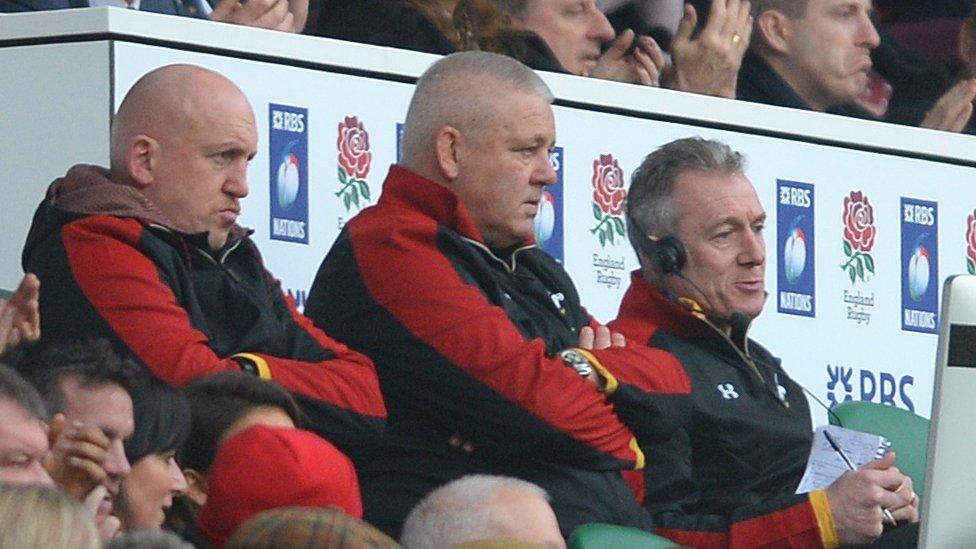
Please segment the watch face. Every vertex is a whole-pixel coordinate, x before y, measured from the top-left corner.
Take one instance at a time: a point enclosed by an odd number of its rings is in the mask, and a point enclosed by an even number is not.
[[[566,365],[573,368],[582,377],[588,377],[592,374],[593,370],[592,366],[587,358],[582,354],[575,350],[570,349],[562,352],[560,355]]]
[[[590,376],[593,372],[593,367],[588,363],[583,364],[579,364],[575,365],[575,369],[580,376],[586,378]]]

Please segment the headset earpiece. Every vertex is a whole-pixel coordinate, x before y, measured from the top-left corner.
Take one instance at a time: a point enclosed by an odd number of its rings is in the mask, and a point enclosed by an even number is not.
[[[648,238],[644,239],[642,248],[655,270],[664,275],[668,275],[680,273],[686,262],[686,254],[684,246],[678,238],[672,235],[655,240]]]

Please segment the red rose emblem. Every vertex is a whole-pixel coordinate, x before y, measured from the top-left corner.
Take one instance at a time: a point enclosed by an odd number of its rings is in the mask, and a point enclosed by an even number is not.
[[[857,190],[844,199],[844,220],[845,226],[844,239],[848,241],[853,249],[868,253],[872,249],[876,232],[873,215],[873,208],[870,204],[867,197]]]
[[[612,216],[618,216],[623,214],[626,192],[624,188],[624,176],[617,160],[610,154],[605,155],[601,154],[598,160],[594,160],[592,182],[594,189],[593,199],[603,212]]]
[[[350,178],[364,179],[368,173],[372,159],[368,138],[368,133],[356,116],[351,117],[345,117],[344,121],[338,125],[338,134],[337,147],[339,152],[338,161],[340,166]]]
[[[966,237],[968,246],[967,255],[976,264],[976,209],[974,212],[970,214],[967,219],[967,230]]]

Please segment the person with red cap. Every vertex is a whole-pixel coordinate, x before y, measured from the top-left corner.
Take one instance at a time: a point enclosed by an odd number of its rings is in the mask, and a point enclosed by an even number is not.
[[[330,443],[311,432],[292,428],[279,428],[257,425],[234,435],[220,446],[208,480],[209,489],[207,501],[199,515],[200,528],[215,549],[223,547],[239,526],[253,516],[267,510],[285,507],[337,507],[352,517],[362,518],[362,505],[357,475],[349,458]]]

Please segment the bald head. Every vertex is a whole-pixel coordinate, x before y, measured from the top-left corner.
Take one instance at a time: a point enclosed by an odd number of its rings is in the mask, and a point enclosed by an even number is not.
[[[246,97],[234,83],[219,73],[198,66],[185,64],[173,64],[156,69],[141,77],[130,89],[124,98],[113,121],[111,136],[111,164],[113,175],[125,177],[125,160],[126,149],[134,136],[144,134],[159,139],[170,139],[191,128],[205,123],[202,116],[220,104],[251,109]]]
[[[476,135],[497,120],[506,103],[501,97],[515,94],[539,96],[550,104],[554,98],[546,84],[529,68],[512,58],[487,52],[470,51],[452,54],[434,63],[419,79],[406,116],[403,140],[403,164],[414,171],[433,178],[428,168],[433,164],[434,141],[439,130],[445,126],[452,126],[464,134]]]
[[[243,92],[232,82],[218,73],[193,65],[169,65],[150,72],[136,82],[122,101],[113,125],[111,139],[111,168],[113,181],[137,188],[163,213],[170,227],[190,234],[207,233],[210,246],[216,250],[223,245],[240,211],[239,200],[247,195],[246,171],[248,162],[256,153],[257,135],[253,111]]]

